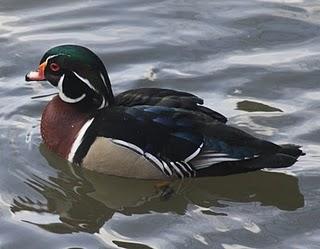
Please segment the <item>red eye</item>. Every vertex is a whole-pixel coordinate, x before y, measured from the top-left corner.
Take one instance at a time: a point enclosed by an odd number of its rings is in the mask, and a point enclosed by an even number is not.
[[[60,70],[60,66],[59,65],[55,63],[51,63],[50,65],[50,69],[54,72],[56,72]]]

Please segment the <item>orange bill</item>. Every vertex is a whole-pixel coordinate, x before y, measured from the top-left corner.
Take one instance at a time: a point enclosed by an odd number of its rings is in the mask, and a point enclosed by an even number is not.
[[[41,81],[46,80],[45,77],[44,72],[47,65],[47,62],[44,62],[40,65],[39,66],[37,71],[32,71],[28,73],[25,77],[25,80],[28,81]]]

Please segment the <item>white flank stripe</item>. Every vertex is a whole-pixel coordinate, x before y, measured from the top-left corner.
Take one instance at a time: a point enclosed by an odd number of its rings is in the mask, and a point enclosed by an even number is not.
[[[93,117],[92,119],[88,120],[82,127],[79,131],[75,140],[74,143],[73,143],[67,159],[69,160],[67,161],[73,162],[73,159],[75,154],[77,150],[81,144],[83,140],[83,138],[87,130],[90,126],[94,119]]]
[[[213,165],[214,163],[206,161],[202,162],[204,161],[200,161],[198,162],[197,160],[196,164],[193,164],[194,167],[198,170],[200,169],[209,167]]]
[[[72,71],[75,75],[77,77],[83,82],[90,88],[96,92],[98,93],[98,92],[92,85],[88,79],[84,78],[78,74],[76,72]]]
[[[182,164],[188,168],[190,172],[194,172],[194,171],[188,163],[184,162],[184,164]]]
[[[210,152],[209,154],[207,151],[203,151],[205,152],[201,153],[200,157],[202,158],[203,157],[220,157],[229,156],[228,154],[224,153]]]
[[[219,157],[221,158],[217,157],[216,158],[212,157],[210,161],[215,163],[216,162],[232,161],[239,161],[242,160],[237,158],[233,158]]]
[[[210,158],[198,158],[192,162],[192,166],[197,170],[204,168],[210,167],[216,164],[227,161],[240,161],[243,159],[235,158],[230,158],[224,157],[216,158],[212,157]]]
[[[170,168],[166,162],[162,160],[161,161],[164,167],[169,173],[169,175],[172,175],[173,174]]]
[[[187,170],[184,166],[184,164],[183,166],[180,162],[176,162],[176,164],[178,164],[187,174],[188,172],[188,174],[191,178],[191,172]]]
[[[170,163],[174,169],[181,177],[182,178],[184,178],[184,176],[180,170],[175,164],[175,163],[172,162]]]
[[[160,160],[151,154],[149,153],[145,153],[145,155],[144,153],[145,157],[157,165],[161,170],[161,171],[165,173],[165,171],[163,165]]]
[[[68,103],[76,103],[80,101],[86,97],[86,94],[85,93],[83,94],[79,97],[74,99],[69,97],[64,94],[63,89],[63,83],[65,75],[64,73],[60,78],[58,84],[59,93],[59,97],[64,101]]]
[[[193,165],[194,166],[198,169],[198,166],[203,165],[211,165],[212,163],[212,161],[210,160],[196,160]]]
[[[128,148],[133,150],[138,153],[142,155],[144,154],[143,150],[137,146],[131,143],[126,142],[122,140],[114,139],[112,139],[112,142],[117,143],[115,144],[121,145]]]
[[[215,157],[225,157],[230,155],[223,153],[213,153],[215,154],[210,154],[210,156]]]
[[[203,143],[202,143],[197,150],[185,159],[184,161],[187,162],[191,160],[198,155],[203,146]]]

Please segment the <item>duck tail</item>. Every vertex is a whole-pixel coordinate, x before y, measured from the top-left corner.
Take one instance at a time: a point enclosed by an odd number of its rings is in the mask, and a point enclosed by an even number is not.
[[[223,162],[218,164],[212,165],[209,167],[201,169],[197,171],[197,176],[222,176],[234,174],[243,173],[259,170],[266,168],[286,168],[291,166],[297,161],[297,157],[285,154],[279,153],[274,154],[269,154],[258,156],[260,157],[245,160],[235,161],[231,161]]]
[[[282,148],[280,148],[279,153],[280,153],[291,156],[297,158],[306,154],[300,149],[301,147],[301,146],[293,144],[283,144],[279,146]]]
[[[280,146],[280,150],[273,154],[265,154],[255,158],[244,160],[223,162],[197,171],[197,176],[221,176],[239,173],[244,173],[258,170],[266,168],[286,168],[292,166],[297,160],[301,156],[306,154],[301,150],[301,146],[296,145],[292,144],[284,144]]]

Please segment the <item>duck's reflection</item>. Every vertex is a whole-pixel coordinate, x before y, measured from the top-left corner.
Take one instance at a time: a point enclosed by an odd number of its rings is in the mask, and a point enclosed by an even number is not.
[[[51,166],[57,170],[57,177],[49,177],[49,179],[42,179],[35,176],[26,183],[45,197],[47,203],[41,203],[25,197],[18,197],[14,199],[11,209],[16,214],[23,211],[29,211],[44,214],[59,215],[59,221],[45,224],[28,219],[28,222],[39,226],[54,233],[68,233],[82,231],[93,233],[98,232],[101,226],[117,211],[127,215],[152,212],[172,212],[184,214],[188,204],[192,203],[204,207],[222,206],[220,201],[241,202],[258,202],[262,205],[271,205],[283,210],[294,210],[304,205],[304,198],[299,189],[297,178],[282,173],[262,172],[256,172],[225,177],[217,177],[177,181],[171,184],[174,192],[170,198],[164,200],[160,197],[161,193],[155,186],[156,182],[122,178],[103,175],[73,167],[55,156],[47,150],[45,146],[40,146],[40,150]]]

